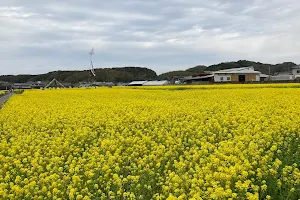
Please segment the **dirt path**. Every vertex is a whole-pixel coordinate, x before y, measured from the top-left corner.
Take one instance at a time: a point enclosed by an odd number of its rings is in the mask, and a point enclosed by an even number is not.
[[[10,93],[5,95],[1,97],[0,98],[0,109],[4,103],[14,94],[12,93]]]

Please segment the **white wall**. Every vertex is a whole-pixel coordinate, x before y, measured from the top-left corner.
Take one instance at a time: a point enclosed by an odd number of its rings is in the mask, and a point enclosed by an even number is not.
[[[288,81],[296,79],[295,78],[295,76],[293,75],[279,75],[277,76],[271,76],[271,80],[274,81]]]
[[[260,75],[258,74],[256,75],[255,76],[255,80],[249,80],[251,81],[255,81],[259,82],[260,80]]]
[[[292,74],[295,75],[299,75],[300,73],[296,73],[299,71],[300,71],[300,69],[292,69]]]
[[[214,82],[231,82],[231,78],[231,74],[225,74],[227,75],[223,74],[214,74]],[[256,79],[252,81],[258,81],[259,83],[260,79],[260,75],[258,73],[256,76]],[[228,78],[229,76],[230,80],[227,80],[227,76]],[[223,80],[220,79],[223,78]]]
[[[214,82],[231,82],[231,75],[229,74],[223,75],[225,74],[214,74]],[[227,77],[229,77],[229,80],[227,80]],[[223,79],[223,80],[220,79],[224,78]]]
[[[259,83],[260,79],[260,75],[258,75],[260,74],[256,75],[256,81],[258,81]]]

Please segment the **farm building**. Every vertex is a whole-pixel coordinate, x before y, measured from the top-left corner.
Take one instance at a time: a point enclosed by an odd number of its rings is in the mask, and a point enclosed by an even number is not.
[[[0,81],[0,90],[6,90],[11,88],[11,84],[8,82]]]
[[[148,81],[133,81],[129,83],[128,86],[143,86],[143,84],[144,84]]]
[[[173,76],[169,81],[170,84],[180,84],[184,83],[184,80],[189,77],[185,76]],[[190,77],[192,77],[191,75]]]
[[[300,77],[300,65],[298,65],[293,67],[292,68],[292,74],[296,76],[296,77]]]
[[[269,79],[269,75],[265,74],[260,74],[260,81],[263,82],[270,80]]]
[[[191,77],[187,77],[183,80],[188,84],[194,84],[209,83],[214,82],[219,83],[224,82],[256,82],[263,81],[266,79],[267,75],[261,74],[261,72],[257,71],[255,71],[253,67],[249,67],[235,68],[216,71],[214,72],[207,72]]]
[[[30,83],[14,83],[13,85],[12,83],[12,88],[15,89],[31,89],[32,88],[32,84]]]
[[[211,73],[201,73],[195,76],[186,77],[186,78],[182,81],[188,84],[200,84],[213,82],[214,78],[214,75]]]
[[[300,77],[300,65],[298,65],[291,68],[293,69],[291,71],[281,72],[275,75],[270,77],[270,80],[273,81],[291,81],[298,80]]]
[[[147,81],[147,82],[142,85],[144,86],[156,86],[167,85],[169,82],[166,80],[162,80],[160,81]]]
[[[274,76],[271,76],[270,79],[272,81],[292,81],[296,78],[295,75],[288,73],[281,73]]]
[[[244,67],[240,68],[235,68],[222,70],[214,72],[213,73],[214,78],[214,82],[259,82],[260,80],[260,76],[261,72],[257,71],[255,71],[253,67]]]
[[[45,87],[45,83],[41,82],[42,81],[38,81],[34,83],[31,85],[31,88],[37,89],[44,88]]]

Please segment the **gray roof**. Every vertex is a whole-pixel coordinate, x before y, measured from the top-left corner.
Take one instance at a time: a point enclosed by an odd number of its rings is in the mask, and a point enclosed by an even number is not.
[[[245,70],[243,71],[237,71],[223,72],[215,72],[215,74],[259,74],[262,72],[256,71],[249,71]]]
[[[255,72],[254,67],[250,66],[248,67],[234,68],[221,70],[213,72],[215,73],[213,74],[259,74],[262,72],[256,71]]]
[[[266,74],[260,74],[260,77],[263,78],[268,78],[270,76]]]
[[[132,81],[132,82],[127,85],[142,85],[148,81]]]
[[[31,86],[33,84],[29,83],[13,83],[13,85],[18,86]]]
[[[297,66],[292,67],[292,69],[300,69],[300,65],[295,65]]]
[[[142,85],[144,86],[155,86],[164,85],[168,84],[168,81],[166,80],[163,80],[159,81],[147,81],[147,82]]]
[[[214,77],[214,75],[205,75],[207,76],[202,76],[190,77],[183,80],[198,80],[208,78]]]

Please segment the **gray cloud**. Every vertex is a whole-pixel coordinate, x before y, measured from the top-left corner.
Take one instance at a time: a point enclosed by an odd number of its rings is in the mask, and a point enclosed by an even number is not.
[[[268,1],[256,0],[213,0],[209,1],[199,0],[156,0],[152,1],[134,0],[123,1],[119,0],[101,1],[84,0],[50,1],[45,2],[34,0],[11,0],[0,2],[0,49],[1,57],[0,74],[41,73],[55,70],[88,69],[88,52],[91,47],[95,47],[95,67],[113,67],[135,65],[148,67],[160,73],[171,70],[184,69],[199,64],[214,64],[219,62],[246,59],[263,62],[275,63],[287,61],[300,62],[300,45],[298,41],[300,29],[298,11],[300,7],[300,2],[293,0],[272,0]]]

